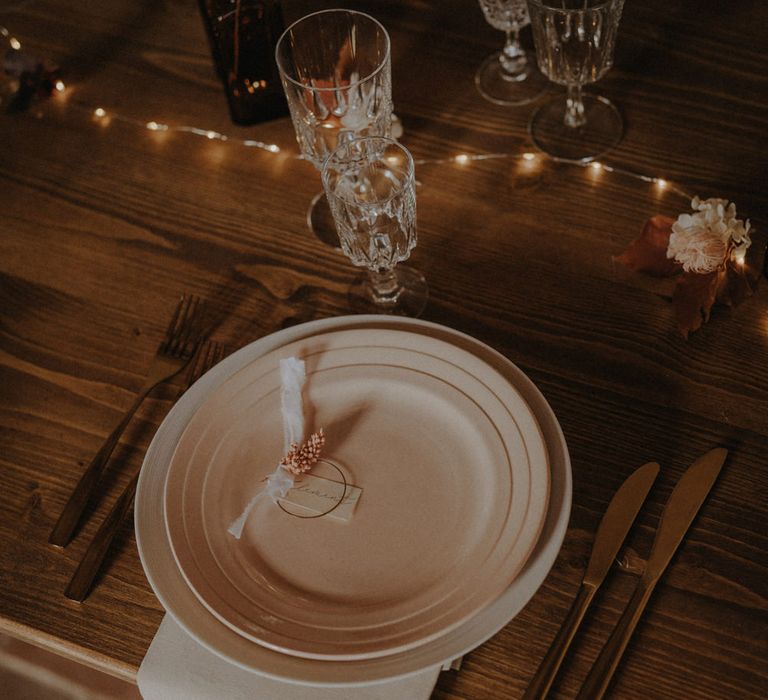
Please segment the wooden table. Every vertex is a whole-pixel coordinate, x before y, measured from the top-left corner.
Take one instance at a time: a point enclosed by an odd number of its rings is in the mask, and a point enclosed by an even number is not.
[[[618,103],[626,121],[625,137],[605,163],[671,184],[666,188],[633,175],[520,157],[532,149],[525,128],[532,108],[502,108],[482,101],[473,85],[474,71],[501,40],[472,1],[346,3],[369,11],[388,27],[392,36],[394,100],[406,130],[402,140],[419,160],[419,244],[412,259],[430,281],[431,297],[424,318],[471,334],[508,356],[534,380],[557,412],[573,461],[573,511],[564,546],[547,580],[523,612],[490,641],[466,657],[461,672],[441,674],[434,698],[519,698],[553,638],[576,592],[600,516],[623,479],[642,462],[658,460],[663,468],[628,543],[635,553],[646,556],[666,498],[689,463],[712,446],[725,445],[732,450],[725,469],[650,603],[612,686],[613,698],[764,698],[768,693],[768,463],[768,284],[737,309],[716,307],[710,321],[686,341],[676,332],[669,282],[630,272],[613,261],[654,213],[676,216],[690,207],[684,192],[732,199],[755,226],[752,264],[762,265],[768,209],[765,184],[768,83],[765,73],[767,5],[757,0],[728,4],[673,0],[626,3],[614,69],[593,89]],[[0,20],[28,51],[59,63],[67,89],[22,113],[0,115],[0,300],[0,629],[132,679],[164,613],[143,575],[130,526],[126,526],[91,597],[82,605],[65,600],[62,590],[100,522],[141,462],[148,443],[172,403],[177,387],[165,387],[145,403],[119,446],[100,495],[75,541],[63,551],[47,545],[47,536],[80,473],[136,394],[177,297],[186,290],[214,300],[228,312],[214,337],[236,347],[288,325],[346,313],[345,289],[354,272],[346,259],[309,236],[304,221],[308,200],[319,190],[319,175],[298,154],[288,118],[244,129],[231,125],[195,3],[37,0],[0,7]],[[552,695],[573,698],[633,589],[634,577],[617,571],[599,595]],[[148,122],[191,126],[281,146],[278,154],[189,133],[152,131],[142,126]],[[324,4],[285,1],[286,20]],[[456,162],[455,155],[499,154],[497,158]]]

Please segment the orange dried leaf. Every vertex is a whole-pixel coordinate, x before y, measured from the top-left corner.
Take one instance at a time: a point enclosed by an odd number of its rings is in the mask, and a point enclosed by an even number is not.
[[[667,258],[666,253],[672,226],[675,220],[667,216],[657,215],[647,221],[640,236],[620,255],[614,258],[618,261],[633,270],[661,277],[674,275],[681,270],[681,266],[673,259]]]
[[[718,301],[730,306],[736,306],[751,296],[756,288],[760,276],[750,275],[750,269],[745,265],[740,265],[728,260],[726,273],[727,279],[721,289],[718,297]]]
[[[679,328],[684,337],[687,338],[689,332],[697,331],[709,318],[711,309],[722,289],[726,284],[726,273],[724,269],[720,269],[713,272],[705,274],[690,272],[684,273],[678,278],[672,299]]]

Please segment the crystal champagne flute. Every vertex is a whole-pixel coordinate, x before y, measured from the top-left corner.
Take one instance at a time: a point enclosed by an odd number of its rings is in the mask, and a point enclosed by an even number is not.
[[[575,162],[591,161],[618,143],[623,135],[623,123],[617,108],[605,97],[588,95],[582,92],[583,85],[597,81],[612,67],[615,42],[624,0],[527,0],[533,30],[537,59],[541,70],[551,81],[566,86],[566,96],[554,98],[542,104],[533,114],[529,124],[529,131],[534,144],[544,152],[556,159]]]
[[[304,157],[320,170],[326,158],[338,144],[362,136],[375,135],[390,136],[392,114],[390,40],[385,28],[370,15],[350,10],[334,9],[314,13],[300,19],[288,27],[278,41],[276,49],[276,60],[287,99],[298,143]],[[308,218],[309,226],[321,240],[332,245],[338,242],[325,197],[322,192],[311,203]]]
[[[407,259],[417,242],[415,178],[413,159],[408,150],[392,139],[381,137],[367,137],[341,143],[326,160],[322,170],[322,179],[343,251],[354,265],[367,268],[367,272],[357,277],[349,289],[349,300],[353,310],[362,313],[383,313],[419,317],[425,306],[429,292],[424,277],[415,269],[397,264]]]
[[[479,0],[480,6],[487,22],[497,30],[505,32],[506,40],[504,47],[486,58],[475,75],[475,83],[478,90],[484,98],[496,104],[512,106],[527,104],[538,98],[547,90],[548,84],[546,80],[537,69],[535,63],[530,60],[519,39],[520,30],[530,23],[528,12],[525,0]]]

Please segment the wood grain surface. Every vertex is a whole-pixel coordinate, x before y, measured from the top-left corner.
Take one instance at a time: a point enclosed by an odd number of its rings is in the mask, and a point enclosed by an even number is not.
[[[669,282],[631,273],[613,261],[656,212],[674,216],[690,207],[684,193],[731,198],[755,228],[749,264],[762,267],[768,227],[766,168],[768,117],[768,4],[758,0],[728,3],[661,0],[625,3],[613,70],[591,89],[616,101],[626,122],[626,136],[604,161],[620,169],[670,181],[666,189],[628,174],[518,157],[531,149],[526,127],[532,107],[502,108],[483,101],[473,87],[475,69],[502,41],[471,0],[345,2],[379,17],[392,36],[394,102],[406,130],[402,140],[418,161],[419,242],[411,261],[427,276],[432,296],[423,318],[472,334],[516,362],[543,391],[563,427],[573,462],[573,510],[564,546],[549,576],[528,606],[494,638],[466,657],[460,672],[442,673],[433,697],[439,700],[520,698],[575,595],[599,520],[615,490],[636,466],[655,459],[663,468],[628,542],[638,556],[646,556],[665,501],[688,464],[714,445],[732,450],[723,472],[651,601],[609,692],[614,698],[761,699],[768,696],[768,280],[738,308],[716,307],[708,324],[685,341],[676,330]],[[100,493],[75,540],[63,551],[46,545],[48,534],[80,474],[138,390],[177,298],[185,291],[211,299],[217,340],[237,347],[285,326],[347,312],[345,290],[355,271],[345,257],[316,241],[305,229],[306,204],[321,187],[317,171],[299,159],[289,118],[246,128],[232,126],[195,2],[33,0],[0,5],[0,20],[30,52],[58,63],[68,89],[21,112],[0,115],[0,628],[129,678],[133,677],[164,613],[144,576],[130,525],[120,536],[92,595],[83,605],[66,600],[62,591],[99,524],[139,466],[148,443],[176,396],[176,386],[162,387],[145,403],[115,452]],[[553,689],[552,698],[573,698],[633,589],[635,578],[616,571],[599,594]],[[279,155],[183,133],[151,132],[140,125],[150,121],[199,127],[281,146]],[[332,2],[285,1],[287,21]],[[463,164],[449,160],[460,153],[502,155]],[[94,119],[97,105],[124,118]]]

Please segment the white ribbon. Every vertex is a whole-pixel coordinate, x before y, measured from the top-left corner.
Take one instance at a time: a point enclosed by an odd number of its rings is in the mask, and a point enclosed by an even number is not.
[[[292,443],[301,444],[304,433],[304,418],[302,392],[306,377],[305,363],[301,360],[291,357],[280,361],[281,391],[281,410],[283,422],[284,447],[283,454],[287,453]],[[266,480],[266,487],[252,498],[238,518],[231,523],[227,531],[237,539],[241,538],[246,521],[262,495],[267,494],[275,504],[279,498],[283,498],[294,485],[294,475],[282,465],[278,465],[273,472]]]

